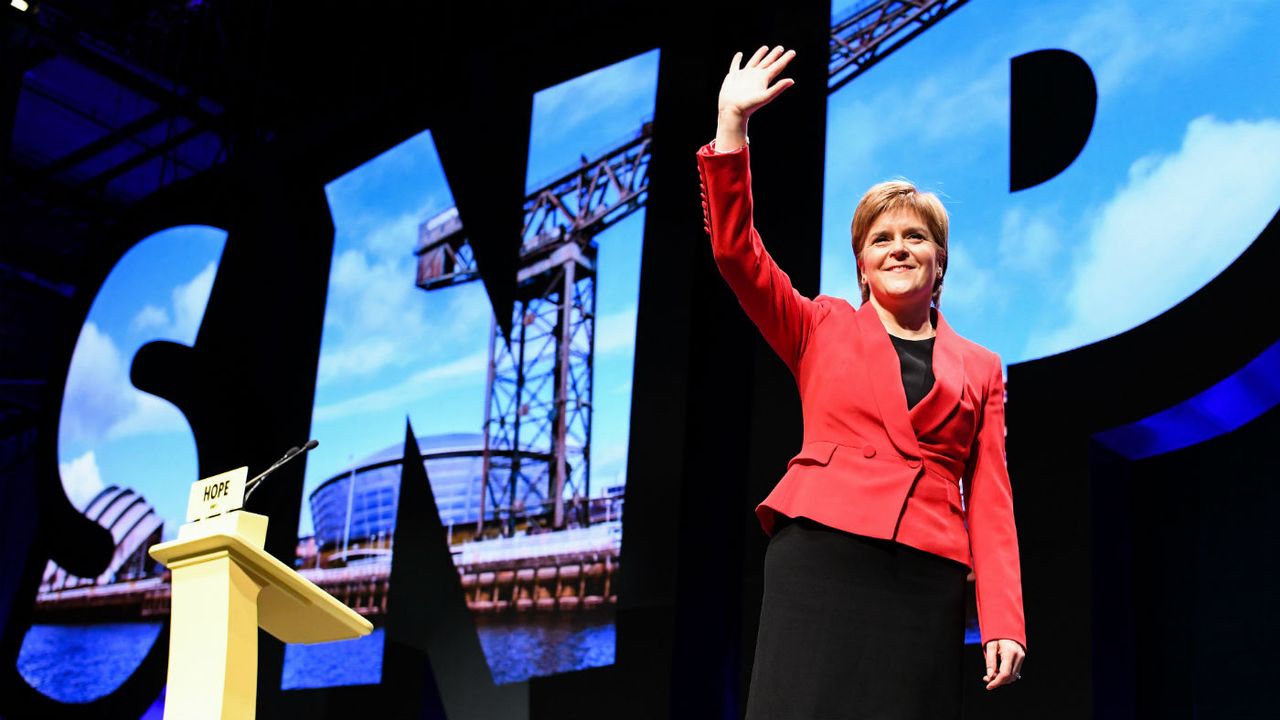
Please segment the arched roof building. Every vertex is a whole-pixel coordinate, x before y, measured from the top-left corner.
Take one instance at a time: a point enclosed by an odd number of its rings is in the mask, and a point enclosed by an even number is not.
[[[41,591],[50,591],[88,584],[106,584],[130,580],[148,576],[152,562],[147,553],[148,548],[161,540],[164,521],[143,497],[131,489],[113,485],[104,489],[85,506],[84,515],[110,531],[115,547],[110,561],[104,572],[96,578],[81,578],[71,575],[52,561],[48,563],[42,583]]]
[[[403,443],[397,443],[367,457],[323,482],[309,496],[317,552],[336,558],[357,563],[361,558],[386,553],[386,543],[394,534],[400,484]],[[474,525],[480,514],[480,491],[483,472],[483,435],[479,433],[448,433],[419,437],[417,441],[424,460],[442,524],[447,528]],[[527,474],[533,478],[546,473],[545,461],[526,458]],[[485,508],[486,519],[493,519],[493,508]]]

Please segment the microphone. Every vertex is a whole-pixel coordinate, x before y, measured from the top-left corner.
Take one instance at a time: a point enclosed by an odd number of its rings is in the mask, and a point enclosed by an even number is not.
[[[304,446],[300,447],[295,446],[291,448],[277,461],[246,484],[246,490],[244,499],[245,503],[267,476],[298,456],[306,453],[318,446],[318,440],[310,439]]]

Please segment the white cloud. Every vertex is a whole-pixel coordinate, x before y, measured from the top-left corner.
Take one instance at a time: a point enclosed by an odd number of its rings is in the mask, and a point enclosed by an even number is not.
[[[218,264],[212,260],[198,273],[188,281],[177,286],[171,292],[171,303],[168,309],[151,304],[147,304],[135,314],[130,324],[130,330],[137,335],[145,334],[156,337],[163,337],[187,344],[194,342],[209,299]]]
[[[593,448],[592,462],[599,467],[607,466],[608,464],[626,460],[628,453],[628,445],[625,443],[610,443],[600,447]]]
[[[1002,231],[999,243],[999,261],[1004,268],[1021,272],[1042,273],[1051,270],[1051,264],[1061,248],[1061,242],[1056,228],[1061,224],[1044,213],[1032,213],[1020,207],[1014,207],[1005,212],[1002,222]]]
[[[619,443],[595,444],[592,449],[592,465],[591,469],[594,491],[597,496],[604,495],[607,488],[617,485],[625,484],[626,478],[628,451],[628,445],[624,442]]]
[[[1125,84],[1135,75],[1137,70],[1157,53],[1162,42],[1167,40],[1169,36],[1144,27],[1145,23],[1139,23],[1137,13],[1125,2],[1107,2],[1094,5],[1079,15],[1075,25],[1069,30],[1065,47],[1086,60],[1093,71],[1100,95],[1106,95]]]
[[[183,414],[172,404],[155,396],[130,388],[129,392],[133,400],[133,410],[109,430],[107,438],[111,439],[153,433],[179,432],[189,429]]]
[[[217,268],[216,262],[210,262],[191,280],[175,288],[172,293],[173,309],[173,325],[169,330],[179,342],[189,344],[194,342],[208,302]]]
[[[622,311],[598,318],[595,325],[595,353],[599,355],[620,350],[634,351],[637,312],[637,308],[633,306]]]
[[[1202,62],[1209,54],[1231,50],[1236,36],[1251,25],[1254,9],[1265,6],[1264,0],[1242,0],[1227,11],[1218,5],[1189,0],[1137,4],[1129,0],[1103,0],[1086,5],[1065,3],[1047,8],[1030,23],[1010,27],[1006,37],[992,35],[975,45],[973,52],[919,76],[911,85],[896,84],[863,101],[861,93],[844,89],[831,104],[830,126],[841,130],[828,135],[831,156],[852,167],[868,167],[875,151],[898,142],[952,144],[994,127],[1007,127],[1009,120],[1009,61],[1013,56],[1048,47],[1060,47],[1081,56],[1093,70],[1101,98],[1147,78],[1151,73],[1173,73]]]
[[[319,382],[323,384],[336,379],[346,380],[374,373],[396,361],[397,344],[391,339],[384,337],[370,339],[337,347],[322,354],[319,367]]]
[[[610,485],[614,484],[613,477],[625,477],[628,454],[628,446],[626,442],[616,442],[601,445],[597,445],[592,448],[592,456],[591,460],[593,477],[606,479],[606,483]],[[592,483],[597,486],[597,492],[601,492],[605,488],[603,483]]]
[[[461,292],[454,292],[449,295],[449,306],[447,312],[447,317],[451,331],[462,331],[481,326],[488,332],[492,329],[494,313],[482,283],[477,281],[472,283],[471,287]]]
[[[1230,8],[1214,3],[1187,1],[1136,4],[1130,0],[1106,0],[1082,9],[1073,9],[1073,17],[1062,46],[1085,59],[1094,73],[1100,97],[1105,97],[1151,73],[1169,73],[1199,63],[1216,52],[1233,47],[1235,35],[1250,25],[1249,13],[1264,4],[1259,0],[1232,3]]]
[[[999,65],[988,69],[980,75],[954,70],[941,75],[925,79],[915,87],[913,97],[906,101],[891,99],[881,103],[880,107],[893,107],[893,116],[888,122],[899,138],[908,137],[933,143],[949,143],[977,133],[990,126],[1006,123],[1009,116],[1009,72],[1007,66]]]
[[[1030,357],[1058,352],[1109,337],[1148,320],[1185,298],[1226,268],[1252,242],[1280,206],[1280,120],[1226,122],[1205,115],[1190,122],[1179,150],[1164,157],[1141,159],[1132,166],[1126,185],[1101,209],[1077,263],[1065,303],[1069,320],[1055,331],[1032,339],[1029,348]]]
[[[402,258],[411,255],[417,244],[420,225],[441,211],[440,203],[434,196],[429,198],[418,208],[377,224],[361,236],[358,244],[360,248],[380,258]]]
[[[857,172],[873,163],[877,151],[899,143],[951,145],[996,125],[1007,124],[1009,113],[1009,89],[1008,68],[1002,64],[980,68],[951,66],[919,79],[912,87],[893,86],[864,101],[852,95],[831,103],[831,126],[840,128],[839,132],[829,133],[828,140],[832,146],[828,155],[836,160],[838,166],[827,171],[837,177],[845,172]],[[857,197],[851,197],[850,204],[856,203]]]
[[[883,147],[882,135],[885,130],[877,120],[875,109],[868,103],[850,95],[828,103],[830,112],[829,127],[840,129],[827,134],[827,156],[829,160],[825,168],[828,185],[834,179],[871,165],[876,149]],[[859,197],[855,196],[846,198],[831,198],[835,200],[848,202],[850,217]]]
[[[969,316],[999,314],[1006,312],[1020,289],[1010,278],[1018,278],[1045,293],[1049,287],[1059,287],[1063,249],[1057,228],[1059,224],[1056,211],[1043,209],[1034,211],[1016,207],[1006,211],[1002,219],[1001,234],[994,250],[980,238],[965,234],[964,230],[951,238],[943,299],[945,310],[952,314],[958,309]]]
[[[132,402],[121,386],[121,380],[126,378],[123,360],[115,343],[92,322],[87,322],[82,328],[69,368],[61,415],[60,438],[74,442],[95,442],[104,438],[110,428],[127,416],[132,411]]]
[[[315,411],[315,421],[327,421],[350,416],[377,412],[403,407],[407,403],[423,399],[439,391],[453,387],[447,381],[468,378],[480,383],[485,381],[488,362],[488,350],[422,370],[393,386],[370,392],[356,397],[319,407]]]
[[[995,305],[991,292],[998,290],[998,285],[993,282],[993,267],[983,267],[973,259],[965,243],[949,243],[948,264],[942,297],[942,308],[945,315],[958,307],[966,308],[973,307],[989,310]]]
[[[657,57],[645,54],[594,71],[538,92],[534,134],[542,142],[550,144],[574,134],[583,122],[597,122],[601,108],[625,106],[635,101],[636,88],[653,85]],[[544,119],[548,125],[542,126]]]
[[[63,486],[73,505],[82,512],[88,503],[105,487],[98,468],[94,451],[90,450],[82,455],[66,463],[58,463]]]
[[[146,433],[179,431],[187,428],[180,412],[167,402],[139,391],[132,386],[122,354],[110,336],[100,330],[94,322],[87,322],[83,327],[72,357],[65,390],[59,430],[60,447],[64,450],[127,436]]]
[[[141,333],[160,328],[165,328],[169,326],[170,322],[169,316],[166,310],[157,306],[148,304],[141,309],[133,319],[130,326],[132,331],[136,333]]]
[[[487,334],[493,314],[481,282],[428,292],[416,287],[416,258],[412,255],[418,224],[426,218],[425,211],[415,211],[367,228],[353,247],[338,253],[332,266],[324,342],[321,353],[318,381],[322,386],[347,378],[373,375],[387,368],[421,367],[443,351],[447,352],[462,338],[474,338],[477,332]]]
[[[344,376],[373,374],[386,367],[402,365],[420,356],[421,351],[439,343],[436,334],[428,332],[429,325],[425,310],[425,293],[414,284],[415,270],[408,244],[401,258],[379,260],[362,250],[352,249],[343,252],[334,260],[326,318],[326,337],[320,360],[319,383],[324,384]]]

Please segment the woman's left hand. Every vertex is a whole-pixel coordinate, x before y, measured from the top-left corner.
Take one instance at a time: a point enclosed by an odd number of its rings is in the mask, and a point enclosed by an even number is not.
[[[1021,679],[1021,670],[1026,654],[1025,649],[1017,641],[1006,639],[995,639],[987,642],[984,646],[984,653],[986,664],[986,673],[982,679],[987,682],[986,689],[991,690],[1001,686],[1010,684]]]

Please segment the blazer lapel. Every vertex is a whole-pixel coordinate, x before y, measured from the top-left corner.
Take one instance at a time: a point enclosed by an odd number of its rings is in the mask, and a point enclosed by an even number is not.
[[[937,427],[953,414],[961,396],[964,380],[964,360],[960,339],[938,311],[936,315],[936,337],[934,345],[932,367],[935,378],[934,387],[908,414],[917,437]]]
[[[862,363],[889,437],[900,453],[905,456],[918,458],[922,455],[912,423],[908,415],[905,392],[901,378],[901,366],[896,352],[871,302],[864,302],[857,313],[863,352]]]

